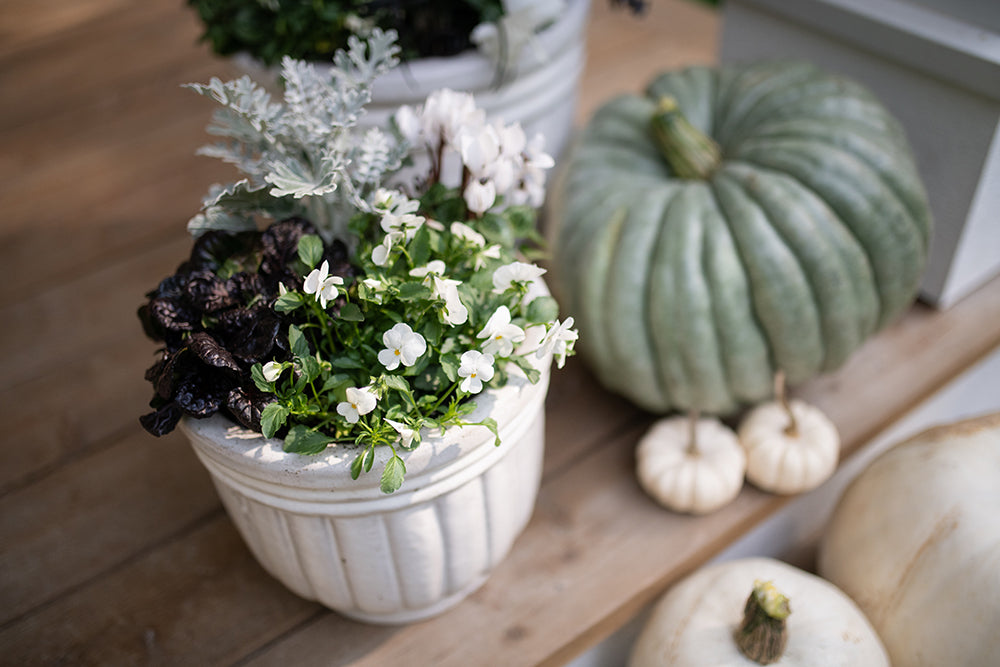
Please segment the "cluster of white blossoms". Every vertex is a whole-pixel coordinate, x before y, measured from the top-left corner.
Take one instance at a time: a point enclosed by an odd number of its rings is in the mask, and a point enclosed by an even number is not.
[[[477,215],[482,215],[496,204],[500,198],[508,205],[526,205],[537,208],[544,202],[546,170],[554,165],[554,159],[544,151],[544,138],[539,133],[529,140],[518,122],[506,126],[500,121],[487,122],[485,111],[476,107],[473,95],[442,89],[431,94],[421,108],[402,106],[394,117],[395,123],[406,141],[413,147],[425,146],[430,152],[435,176],[440,177],[448,151],[459,155],[463,170],[463,197],[469,210]]]

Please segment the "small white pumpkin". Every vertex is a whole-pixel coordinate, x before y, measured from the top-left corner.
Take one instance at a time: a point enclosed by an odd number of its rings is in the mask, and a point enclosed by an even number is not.
[[[823,412],[811,404],[795,399],[788,401],[785,394],[784,375],[778,372],[775,382],[776,400],[758,405],[743,418],[739,427],[739,439],[747,454],[747,479],[760,489],[777,494],[797,494],[814,489],[831,476],[836,468],[840,452],[840,438],[837,428]]]
[[[671,588],[659,601],[632,649],[630,667],[661,667],[752,666],[777,662],[781,665],[820,667],[839,665],[847,667],[887,667],[890,663],[880,640],[863,614],[847,596],[827,581],[780,561],[767,558],[746,558],[701,568]]]
[[[819,548],[818,570],[855,599],[880,634],[896,667],[963,666],[994,666],[1000,664],[1000,440],[1000,413],[933,428],[885,451],[850,484],[837,505]]]
[[[674,511],[695,514],[705,514],[726,505],[738,495],[742,487],[746,466],[746,458],[734,431],[714,418],[698,418],[692,415],[688,417],[675,417],[658,420],[641,439],[637,448],[637,477],[644,490],[665,507]]]

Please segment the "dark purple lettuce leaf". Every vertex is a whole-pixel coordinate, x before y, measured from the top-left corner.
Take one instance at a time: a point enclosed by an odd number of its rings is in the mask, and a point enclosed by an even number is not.
[[[210,366],[231,371],[238,375],[243,371],[230,352],[223,347],[209,334],[205,332],[195,332],[189,337],[188,347],[200,361]]]
[[[139,420],[144,429],[151,434],[158,437],[172,432],[183,415],[183,413],[175,403],[168,403],[155,411],[141,416]]]
[[[217,274],[227,262],[237,265],[241,271],[256,271],[259,263],[260,246],[259,241],[260,234],[255,232],[230,233],[214,230],[200,235],[195,241],[186,269],[190,272],[204,270]]]
[[[275,345],[275,341],[281,328],[281,319],[269,306],[259,303],[249,308],[241,308],[224,311],[219,318],[216,333],[227,349],[237,358],[248,363],[265,362],[271,359],[271,353]]]
[[[230,415],[239,423],[245,427],[259,432],[261,428],[261,414],[265,406],[274,400],[273,396],[261,392],[254,387],[239,386],[232,389],[227,398],[226,407]]]
[[[225,402],[232,387],[232,383],[214,373],[204,371],[198,374],[190,374],[180,379],[177,384],[174,395],[174,401],[185,414],[198,418],[207,417],[216,413]]]
[[[227,280],[223,280],[215,276],[212,272],[205,270],[199,270],[190,275],[185,286],[185,295],[189,303],[196,309],[204,313],[209,313],[239,305],[242,294],[233,290],[234,285]]]
[[[149,302],[148,316],[154,330],[160,332],[159,340],[163,339],[167,332],[179,332],[194,331],[201,319],[200,314],[185,301],[180,298],[169,296],[153,297]]]

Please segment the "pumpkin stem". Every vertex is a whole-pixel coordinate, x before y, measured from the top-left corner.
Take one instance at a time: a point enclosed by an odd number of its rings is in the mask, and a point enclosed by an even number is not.
[[[780,659],[787,643],[786,619],[791,612],[788,598],[779,592],[772,582],[763,582],[758,580],[754,582],[754,587],[746,602],[742,622],[734,633],[734,638],[741,653],[749,659],[763,665],[774,663]]]
[[[679,109],[676,101],[673,97],[665,96],[660,99],[657,109],[651,120],[652,130],[660,151],[678,178],[705,180],[713,174],[721,160],[721,149],[716,142],[691,124]]]
[[[699,418],[699,411],[695,409],[689,410],[689,438],[687,450],[688,455],[693,456],[698,456],[700,453],[698,446],[697,435],[697,426]]]
[[[775,374],[775,395],[780,404],[787,414],[789,421],[784,430],[785,434],[791,437],[797,437],[799,432],[797,420],[787,397],[785,372],[779,369]]]

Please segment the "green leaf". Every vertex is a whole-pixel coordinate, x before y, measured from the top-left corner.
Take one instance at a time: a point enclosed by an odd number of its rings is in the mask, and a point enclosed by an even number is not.
[[[299,358],[302,372],[306,382],[313,382],[320,374],[322,369],[318,360],[313,355],[308,355]]]
[[[302,306],[304,302],[302,295],[296,292],[288,292],[279,296],[276,300],[274,306],[275,311],[282,313],[292,312]]]
[[[349,375],[341,373],[336,373],[327,378],[321,388],[320,393],[325,394],[339,388],[348,386],[351,381],[351,379]]]
[[[366,450],[364,457],[363,464],[363,470],[369,473],[372,468],[374,462],[375,456],[375,450],[373,445]]]
[[[271,438],[285,424],[290,412],[288,408],[277,402],[272,402],[265,406],[261,414],[261,423],[262,433],[265,438]]]
[[[339,318],[346,321],[355,322],[362,322],[365,318],[359,306],[349,302],[340,307]]]
[[[440,364],[442,369],[450,382],[455,382],[458,377],[458,372],[460,365],[460,359],[455,355],[448,354],[440,356]]]
[[[298,357],[306,357],[310,355],[310,351],[308,342],[303,333],[296,325],[289,325],[289,341],[293,354]]]
[[[387,387],[405,393],[409,392],[410,388],[408,383],[403,377],[396,375],[383,375],[384,381]]]
[[[495,446],[501,446],[501,439],[499,435],[497,422],[492,418],[485,418],[478,424],[488,428],[493,434],[495,438]]]
[[[262,364],[256,362],[251,368],[251,375],[254,382],[258,389],[266,393],[274,393],[274,385],[263,377]]]
[[[366,369],[365,365],[353,358],[348,356],[342,356],[331,359],[330,362],[332,367],[345,370],[349,370]]]
[[[530,323],[545,323],[554,321],[558,316],[558,304],[555,299],[549,296],[539,296],[532,300],[528,306],[527,311],[527,318]]]
[[[323,255],[324,250],[323,243],[319,236],[312,234],[308,234],[301,237],[298,244],[298,256],[305,265],[311,269],[318,265]]]
[[[426,225],[422,225],[417,231],[409,245],[408,251],[414,266],[425,266],[430,260],[431,253],[430,242],[430,231]]]
[[[432,295],[430,288],[426,286],[421,282],[406,282],[399,286],[398,291],[398,298],[404,301],[425,300],[429,300]]]
[[[386,462],[381,478],[380,487],[382,492],[387,494],[392,493],[400,488],[404,480],[405,470],[405,465],[402,459],[398,456],[394,456]]]
[[[334,442],[333,438],[302,425],[296,425],[291,428],[284,442],[284,451],[291,453],[295,453],[307,455],[317,454],[325,450],[328,444]]]
[[[352,462],[351,467],[351,475],[352,479],[357,480],[362,472],[362,467],[364,459],[365,453],[363,452],[358,454]]]

